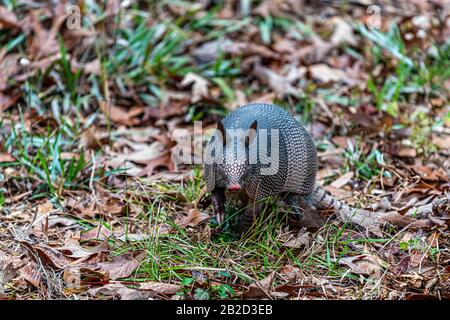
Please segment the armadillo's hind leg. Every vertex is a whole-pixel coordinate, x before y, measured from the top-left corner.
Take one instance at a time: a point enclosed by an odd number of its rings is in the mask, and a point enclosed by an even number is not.
[[[212,201],[214,213],[216,217],[218,223],[220,224],[223,222],[225,214],[225,190],[222,188],[216,188],[211,191]]]
[[[303,197],[296,193],[288,193],[284,195],[283,200],[284,202],[292,208],[292,211],[294,220],[298,221],[302,220],[302,219],[304,215],[304,204]]]

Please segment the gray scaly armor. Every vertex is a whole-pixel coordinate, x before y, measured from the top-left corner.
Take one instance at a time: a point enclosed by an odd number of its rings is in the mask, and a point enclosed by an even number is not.
[[[257,120],[257,131],[267,129],[268,153],[262,149],[262,153],[270,155],[273,149],[270,145],[271,137],[271,129],[279,130],[279,157],[278,172],[272,175],[260,175],[260,169],[268,166],[261,163],[260,158],[260,150],[258,149],[258,162],[251,165],[251,173],[247,176],[245,190],[250,198],[257,199],[272,195],[277,195],[283,192],[294,192],[300,195],[308,195],[313,191],[317,169],[317,158],[315,146],[310,136],[300,123],[293,118],[289,113],[279,107],[269,104],[255,103],[243,106],[231,113],[222,120],[223,125],[226,130],[233,129],[240,129],[247,130],[253,121]],[[220,164],[204,164],[204,173],[207,184],[208,192],[217,187],[224,187],[225,180],[221,175]],[[257,148],[261,147],[259,142]]]

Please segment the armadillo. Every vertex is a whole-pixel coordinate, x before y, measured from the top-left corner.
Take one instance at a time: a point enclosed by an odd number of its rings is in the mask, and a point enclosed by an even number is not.
[[[336,200],[322,187],[316,183],[317,163],[317,152],[312,138],[302,125],[289,113],[276,105],[261,103],[253,103],[240,107],[218,122],[216,134],[207,144],[207,150],[211,151],[212,158],[204,163],[204,174],[207,190],[211,193],[214,212],[219,223],[223,221],[225,210],[224,205],[228,195],[234,193],[244,193],[250,203],[255,203],[259,200],[268,196],[281,196],[285,203],[292,207],[293,216],[298,220],[302,220],[302,212],[305,205],[318,209],[334,209],[345,220],[369,227],[376,222],[376,216],[371,216],[370,212],[364,210],[357,214],[355,209],[349,206],[345,202]],[[272,162],[266,160],[270,155]]]

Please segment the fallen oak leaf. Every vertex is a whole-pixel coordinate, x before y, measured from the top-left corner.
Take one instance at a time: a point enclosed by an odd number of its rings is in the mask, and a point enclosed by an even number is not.
[[[29,54],[35,61],[58,53],[60,48],[57,38],[59,32],[64,22],[70,14],[65,12],[65,5],[63,2],[59,2],[55,8],[55,14],[50,29],[46,30],[41,23],[39,16],[40,16],[40,10],[31,11],[30,16],[32,28],[34,32],[34,36],[31,40],[29,47]]]
[[[127,212],[127,205],[123,203],[119,200],[115,198],[106,196],[102,198],[96,200],[87,195],[85,197],[80,199],[72,197],[66,198],[65,202],[65,206],[71,209],[71,213],[77,217],[86,218],[93,218],[98,215],[99,216],[111,216],[116,215],[123,214]]]
[[[124,278],[128,277],[138,268],[142,261],[147,255],[146,251],[141,253],[134,257],[134,253],[127,253],[117,257],[113,257],[111,261],[101,262],[96,263],[94,270],[99,270],[104,273],[108,274],[110,279],[115,280],[119,278]]]
[[[179,225],[179,226],[183,228],[187,226],[194,227],[201,223],[202,222],[210,218],[210,216],[206,213],[202,212],[197,209],[190,209],[187,216],[175,222]]]
[[[136,117],[141,114],[145,113],[145,107],[136,107],[132,108],[128,111],[121,107],[117,106],[110,105],[105,101],[100,101],[99,104],[100,109],[106,116],[109,119],[113,122],[118,124],[122,124],[128,126],[133,126],[141,124],[141,120],[137,119]]]
[[[348,266],[353,273],[364,275],[371,275],[375,274],[379,278],[381,275],[382,266],[386,263],[378,257],[368,254],[363,254],[356,256],[339,258],[338,263]]]
[[[41,284],[41,280],[42,278],[41,273],[38,269],[36,264],[33,260],[31,262],[27,264],[19,270],[19,277],[25,280],[37,288],[39,288]]]
[[[379,217],[381,222],[386,222],[393,225],[401,227],[405,227],[408,226],[411,228],[430,229],[433,225],[433,224],[430,220],[426,219],[417,219],[409,216],[403,215],[400,214],[395,211],[391,211],[393,212],[388,212]]]
[[[337,179],[331,183],[331,186],[335,188],[341,188],[347,184],[353,177],[354,175],[353,171],[350,171],[345,174],[341,176]]]
[[[24,241],[17,241],[25,247],[31,252],[36,253],[31,255],[31,258],[37,262],[36,259],[39,259],[43,264],[47,265],[56,270],[63,270],[70,263],[64,256],[64,255],[57,250],[43,244],[39,245],[34,245],[28,242]]]
[[[261,65],[258,63],[256,63],[253,70],[253,74],[259,79],[263,82],[268,84],[271,89],[276,93],[279,98],[287,94],[297,95],[300,91],[293,86],[292,85],[292,80],[287,77],[284,77],[276,73],[270,69]]]
[[[336,17],[333,19],[334,25],[334,31],[331,37],[331,43],[335,46],[337,46],[341,44],[348,44],[354,46],[358,45],[354,35],[352,26],[350,24],[340,17]]]
[[[209,84],[208,80],[192,72],[188,72],[185,76],[181,82],[181,84],[180,82],[181,87],[185,87],[191,84],[192,84],[192,88],[191,91],[192,95],[191,100],[192,103],[195,103],[199,101],[203,98],[207,98],[208,96],[208,88]]]
[[[137,175],[140,176],[146,176],[150,177],[153,173],[154,170],[159,167],[164,167],[171,171],[175,170],[175,166],[172,160],[171,153],[167,151],[166,152],[159,156],[153,159],[146,161],[146,165],[144,169]]]
[[[88,248],[82,247],[76,239],[71,238],[61,247],[55,248],[62,252],[65,256],[78,259],[81,258],[88,258],[94,255],[104,252],[109,252],[109,247],[107,242],[104,242],[99,245],[95,247]]]
[[[270,289],[276,272],[272,272],[265,278],[250,285],[247,290],[243,295],[243,298],[250,298],[250,299],[266,297],[272,298],[270,294]]]
[[[426,166],[416,165],[411,167],[411,169],[423,179],[427,181],[441,181],[445,182],[449,181],[449,178],[445,172],[442,168],[438,168],[434,169],[430,167]]]
[[[358,79],[353,79],[348,76],[344,70],[329,67],[327,64],[320,63],[320,64],[313,65],[309,67],[309,71],[312,77],[317,80],[324,83],[333,82],[343,82],[349,85],[354,85],[358,83]]]

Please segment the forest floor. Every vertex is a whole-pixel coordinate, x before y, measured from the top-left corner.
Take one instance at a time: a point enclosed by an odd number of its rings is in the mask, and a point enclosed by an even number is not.
[[[45,2],[2,0],[0,4],[0,299],[446,299],[450,298],[450,103],[450,9],[448,1],[380,1],[368,7],[367,1],[321,1],[232,1],[78,1],[79,7],[60,0],[53,6]],[[208,193],[196,207],[203,184],[201,165],[178,164],[171,152],[180,147],[198,161],[202,139],[172,141],[177,137],[193,133],[195,120],[204,128],[214,128],[216,121],[238,106],[254,101],[274,103],[287,109],[303,123],[316,142],[319,160],[318,181],[334,196],[356,207],[388,212],[376,232],[369,233],[326,212],[326,224],[311,229],[290,224],[288,209],[273,199],[266,200],[263,212],[244,236],[237,236],[229,222],[219,227],[213,216]]]

